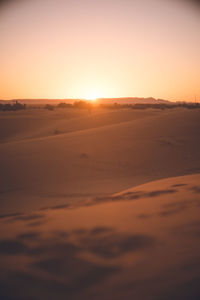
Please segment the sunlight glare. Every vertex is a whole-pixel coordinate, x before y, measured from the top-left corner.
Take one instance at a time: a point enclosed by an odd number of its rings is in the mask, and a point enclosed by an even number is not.
[[[88,93],[85,98],[86,98],[86,100],[92,101],[96,101],[99,97],[100,99],[99,93],[95,91],[92,91]]]

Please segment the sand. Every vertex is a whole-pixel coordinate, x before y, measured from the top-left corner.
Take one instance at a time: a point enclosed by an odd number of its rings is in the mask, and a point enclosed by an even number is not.
[[[106,197],[98,197],[92,198],[85,202],[62,206],[49,207],[29,213],[1,216],[0,225],[1,230],[0,251],[0,289],[3,299],[98,299],[138,299],[142,300],[165,299],[199,299],[200,295],[199,281],[200,277],[200,244],[199,240],[200,232],[199,214],[200,210],[200,175],[190,175],[155,181]]]
[[[117,110],[95,109],[90,113],[86,110],[72,109],[58,109],[54,111],[39,109],[25,111],[0,113],[0,271],[0,298],[4,300],[25,300],[66,299],[109,300],[134,299],[139,300],[200,299],[199,281],[200,277],[200,224],[199,220],[200,206],[200,125],[200,110],[175,109],[171,110],[143,110],[121,109]]]
[[[200,129],[199,125],[200,115],[199,110],[189,110],[183,109],[160,111],[155,110],[137,111],[129,109],[121,110],[94,110],[90,115],[87,110],[60,109],[55,111],[37,110],[1,114],[1,121],[4,125],[4,140],[0,145],[0,176],[1,180],[0,193],[0,208],[1,212],[25,211],[37,209],[50,204],[54,205],[84,200],[90,196],[104,195],[118,192],[126,188],[162,178],[200,172],[200,148],[199,137]]]

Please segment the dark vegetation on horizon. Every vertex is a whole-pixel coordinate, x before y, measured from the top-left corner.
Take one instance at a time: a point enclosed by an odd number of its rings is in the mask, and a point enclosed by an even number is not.
[[[124,109],[124,108],[144,110],[147,109],[158,109],[162,110],[167,109],[181,108],[192,109],[200,108],[200,103],[177,102],[169,103],[141,103],[129,104],[109,103],[104,103],[106,104],[95,102],[94,104],[93,102],[80,100],[81,101],[76,101],[72,104],[73,103],[68,103],[62,102],[58,104],[35,105],[21,104],[21,103],[17,101],[14,103],[0,103],[0,111],[15,111],[27,109],[31,108],[40,109],[46,109],[50,111],[52,111],[58,108],[67,109],[65,108],[86,109],[90,111],[94,108],[113,109]]]
[[[0,111],[12,111],[23,110],[27,108],[27,105],[26,104],[22,104],[17,101],[16,102],[12,104],[13,103],[4,103],[6,104],[0,103]]]
[[[42,107],[51,111],[57,108],[63,108],[63,109],[67,108],[86,109],[91,110],[94,108],[115,109],[129,108],[132,109],[138,109],[142,110],[147,109],[162,109],[160,110],[167,109],[182,108],[193,109],[200,108],[200,103],[188,103],[184,102],[170,103],[171,104],[165,103],[151,103],[153,104],[147,103],[126,104],[112,103],[114,104],[104,104],[96,102],[94,103],[90,101],[85,101],[81,100],[73,103],[74,104],[66,103],[62,102],[56,105],[48,104]]]

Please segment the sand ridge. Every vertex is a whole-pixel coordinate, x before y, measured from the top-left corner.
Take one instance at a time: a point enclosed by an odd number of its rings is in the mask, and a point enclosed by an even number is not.
[[[6,299],[12,299],[17,293],[23,299],[39,299],[42,291],[42,299],[53,299],[59,295],[59,299],[103,299],[139,299],[143,300],[156,299],[198,299],[200,295],[199,284],[199,266],[198,262],[200,258],[199,236],[200,228],[199,216],[200,202],[200,174],[190,175],[154,181],[116,194],[104,197],[94,197],[85,202],[62,206],[48,206],[36,211],[24,213],[1,215],[0,222],[0,267],[2,271],[0,275],[0,290]]]
[[[200,150],[198,141],[200,128],[199,123],[200,118],[198,109],[191,111],[182,109],[174,111],[155,112],[149,111],[135,113],[129,110],[113,111],[103,114],[109,124],[105,125],[103,121],[99,127],[76,131],[64,134],[58,134],[50,136],[4,143],[0,144],[0,157],[4,158],[0,162],[1,189],[0,194],[0,206],[3,211],[20,209],[36,209],[49,201],[58,205],[66,201],[83,201],[90,195],[102,195],[112,193],[156,179],[195,173],[199,172],[200,168],[199,162]],[[91,119],[91,115],[87,112],[83,112],[85,116],[71,118],[70,122],[75,123],[81,120]],[[98,126],[93,119],[93,126]],[[121,112],[122,116],[117,123]],[[65,122],[62,118],[59,122]],[[133,117],[132,121],[127,119]],[[99,123],[100,114],[97,121]]]

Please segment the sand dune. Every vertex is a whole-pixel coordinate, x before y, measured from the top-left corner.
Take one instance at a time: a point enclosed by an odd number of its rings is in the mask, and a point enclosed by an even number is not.
[[[0,142],[8,142],[51,136],[88,129],[114,124],[147,117],[157,114],[157,112],[152,110],[151,112],[127,110],[127,109],[122,110],[94,109],[90,112],[84,109],[74,109],[57,109],[54,111],[50,111],[42,109],[40,110],[27,110],[18,112],[0,113]]]
[[[184,300],[200,298],[199,282],[200,278],[199,270],[200,252],[199,236],[200,232],[199,212],[200,208],[200,175],[190,175],[156,181],[123,191],[117,194],[105,197],[94,197],[84,203],[61,206],[50,206],[37,211],[25,214],[1,215],[0,222],[0,288],[2,299],[44,299],[93,299],[97,300],[104,299],[120,300],[127,299],[153,300],[158,299],[180,299]]]
[[[46,117],[42,117],[43,112],[39,111],[37,117],[35,112],[30,128],[26,126],[26,118],[22,119],[18,131],[13,139],[14,134],[8,133],[6,141],[0,144],[0,176],[1,180],[0,201],[0,208],[2,212],[25,211],[39,208],[48,204],[59,205],[76,201],[83,201],[88,198],[118,192],[124,189],[157,179],[200,172],[200,145],[198,141],[200,130],[199,124],[200,116],[199,110],[188,110],[180,109],[171,111],[167,110],[162,112],[150,110],[146,111],[140,111],[124,110],[95,113],[91,115],[86,112],[57,111],[53,112],[45,111]],[[57,128],[62,134],[49,134],[53,128]],[[40,137],[36,132],[42,131]],[[5,126],[9,126],[9,114],[8,121]],[[15,117],[20,119],[20,113]],[[72,114],[66,119],[67,114]],[[20,128],[26,128],[23,132]]]
[[[121,110],[94,110],[91,114],[87,111],[66,109],[53,111],[31,110],[3,114],[0,120],[0,181],[0,294],[2,299],[24,300],[105,299],[120,300],[125,299],[152,300],[179,299],[184,300],[200,298],[199,279],[200,245],[199,241],[200,229],[199,217],[200,201],[200,146],[199,142],[200,128],[200,111],[179,109],[160,111],[156,110],[136,111],[127,109]]]

